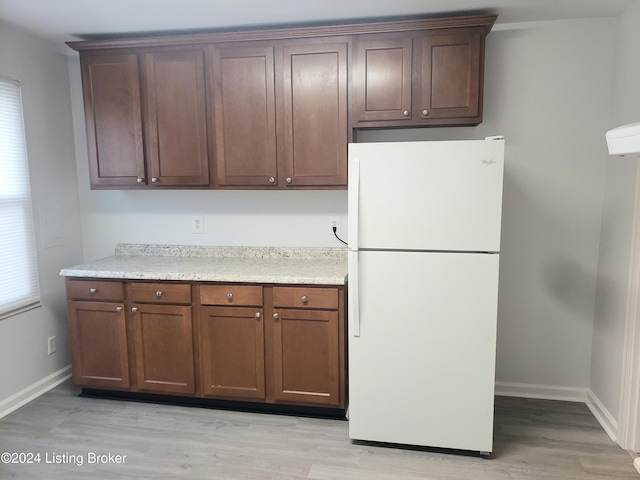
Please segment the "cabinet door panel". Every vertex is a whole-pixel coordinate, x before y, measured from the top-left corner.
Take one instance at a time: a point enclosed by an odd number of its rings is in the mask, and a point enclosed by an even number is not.
[[[339,365],[339,338],[338,311],[320,311],[279,309],[275,311],[280,318],[274,320],[273,326],[274,344],[274,396],[277,401],[321,404],[328,405],[339,405],[340,384]]]
[[[313,45],[292,45],[283,47],[283,106],[284,136],[282,162],[286,184],[291,186],[314,185],[346,185],[347,127],[347,43],[342,43]]]
[[[354,66],[354,110],[353,114],[356,121],[405,120],[411,118],[412,80],[412,53],[413,39],[409,37],[401,38],[385,38],[378,37],[362,37],[356,40]]]
[[[151,175],[148,183],[160,185],[207,185],[209,181],[206,118],[204,60],[204,52],[200,49],[148,53],[144,55],[147,91],[148,131],[148,153]]]
[[[138,58],[136,54],[81,56],[81,65],[91,183],[91,187],[137,185],[137,178],[145,178],[145,172]]]
[[[201,311],[201,342],[200,346],[202,354],[202,390],[205,395],[227,397],[239,399],[265,399],[264,330],[262,309],[230,307],[203,307]]]
[[[277,184],[276,136],[274,69],[273,47],[222,47],[214,49],[212,65],[215,125],[216,163],[217,184],[224,186],[262,185],[267,186]]]
[[[68,302],[68,313],[72,361],[73,381],[76,385],[94,387],[126,389],[130,387],[124,306],[122,303],[92,302]]]
[[[195,394],[195,386],[193,336],[191,313],[191,306],[147,305],[136,304],[137,311],[133,312],[133,318],[137,375],[137,386],[139,390],[167,393]]]
[[[482,35],[479,33],[457,34],[429,34],[424,38],[422,49],[423,56],[421,110],[427,110],[428,114],[423,118],[470,117],[480,116],[481,78],[481,53]]]

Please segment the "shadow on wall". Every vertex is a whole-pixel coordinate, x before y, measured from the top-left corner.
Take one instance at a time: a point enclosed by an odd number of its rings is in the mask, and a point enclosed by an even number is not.
[[[570,311],[572,315],[590,322],[593,320],[593,314],[594,300],[597,271],[588,269],[574,261],[565,257],[553,256],[546,261],[542,269],[542,278],[546,289],[550,296],[564,308]],[[599,286],[602,290],[603,298],[608,298],[607,292],[610,288],[607,283],[601,280]]]

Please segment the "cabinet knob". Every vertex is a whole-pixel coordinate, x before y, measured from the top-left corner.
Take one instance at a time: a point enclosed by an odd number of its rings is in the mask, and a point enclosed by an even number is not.
[[[89,290],[91,294],[95,294],[97,291],[97,289],[95,288],[90,288],[90,290]]]
[[[425,109],[422,111],[422,115],[424,116],[428,116],[429,114],[429,110]]]
[[[136,307],[132,307],[131,309],[132,313],[136,313],[138,310],[138,308]]]
[[[410,111],[406,110],[404,112],[403,110],[403,114],[405,117],[409,117],[410,115]]]
[[[232,293],[228,293],[227,296],[227,297],[230,302],[233,298],[233,294]]]
[[[144,181],[144,179],[139,177],[136,180],[137,183],[143,183]]]
[[[274,320],[277,320],[275,321],[279,320],[279,315],[278,313],[274,313],[273,316]]]
[[[152,177],[151,181],[153,182],[151,183],[157,183],[158,181],[159,180],[155,177]]]
[[[261,314],[260,312],[256,312],[255,317],[256,319],[260,319],[261,318]]]
[[[268,181],[269,181],[270,184],[274,184],[275,183],[275,179],[274,177],[270,177]]]
[[[161,291],[157,291],[156,293],[156,297],[160,298],[163,294],[163,292]]]
[[[286,179],[286,183],[289,184],[293,183],[292,182],[292,178],[291,177],[287,177]]]
[[[306,305],[308,301],[308,300],[307,296],[303,295],[301,298],[302,303]]]
[[[118,313],[122,311],[122,307],[118,306],[117,308],[116,306],[116,312],[118,312]]]

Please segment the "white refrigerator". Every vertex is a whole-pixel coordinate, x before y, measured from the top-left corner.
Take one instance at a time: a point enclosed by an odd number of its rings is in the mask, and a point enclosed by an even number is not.
[[[504,138],[489,137],[484,140],[425,142],[361,143],[349,144],[348,214],[349,272],[348,366],[349,396],[348,418],[350,439],[473,451],[487,455],[492,451],[498,287],[504,157]]]

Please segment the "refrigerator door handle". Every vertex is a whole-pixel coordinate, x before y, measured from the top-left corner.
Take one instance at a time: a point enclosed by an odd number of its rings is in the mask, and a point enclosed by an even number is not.
[[[358,231],[359,201],[360,179],[360,161],[356,158],[350,158],[348,166],[348,248],[353,251],[358,250]]]
[[[359,297],[359,276],[358,272],[359,270],[358,259],[359,253],[356,251],[348,251],[348,271],[349,293],[349,307],[348,311],[349,317],[350,333],[355,337],[360,337]]]

